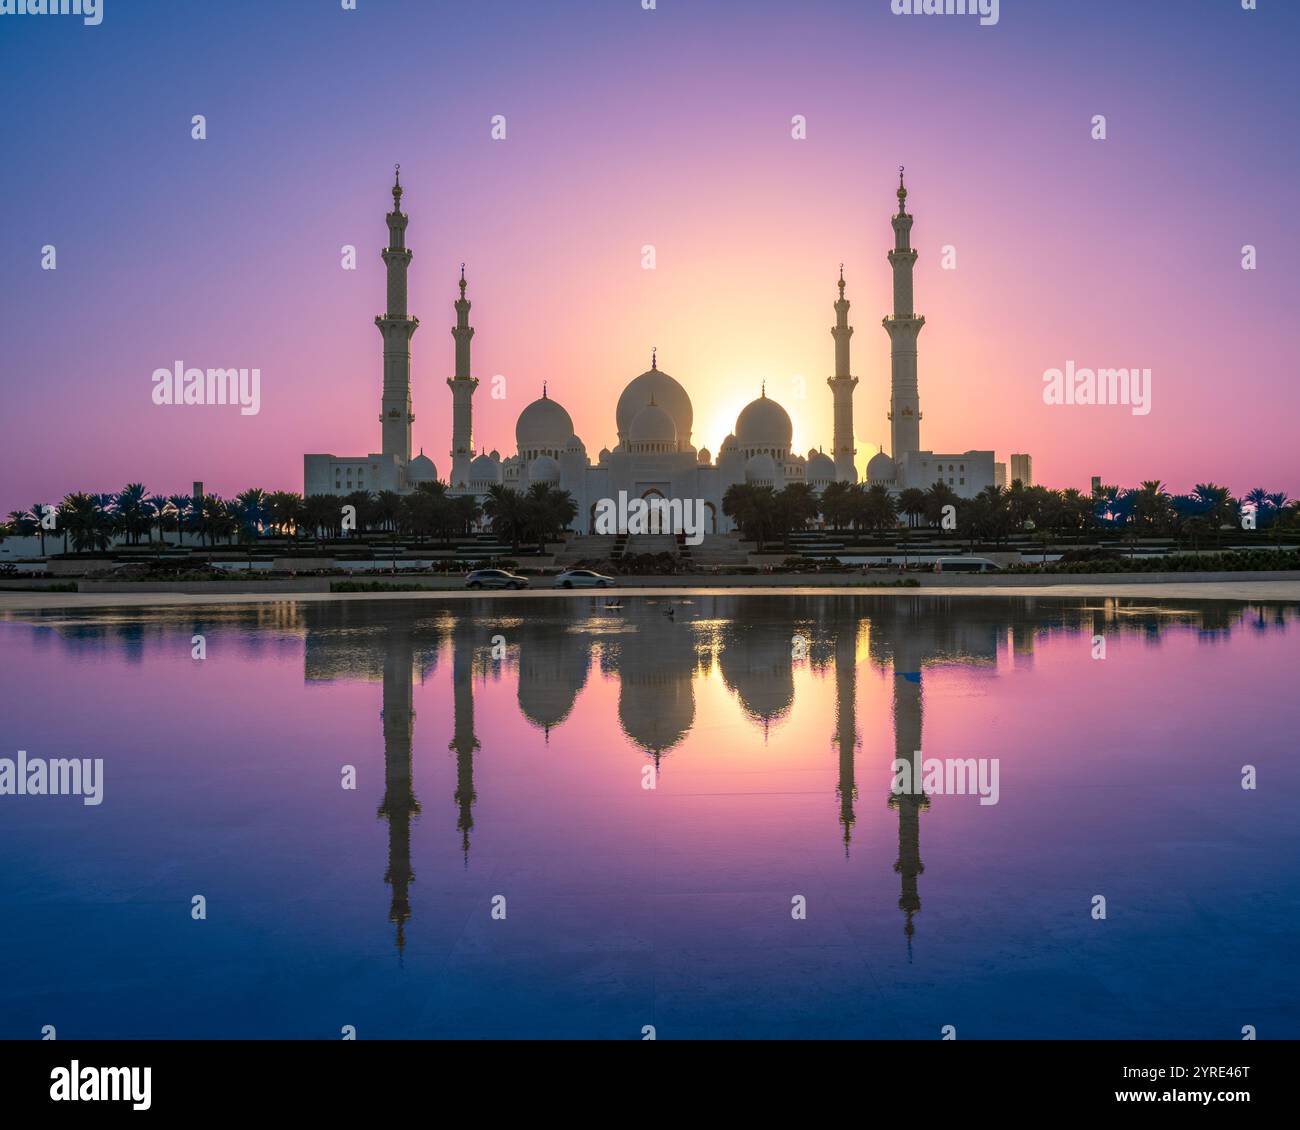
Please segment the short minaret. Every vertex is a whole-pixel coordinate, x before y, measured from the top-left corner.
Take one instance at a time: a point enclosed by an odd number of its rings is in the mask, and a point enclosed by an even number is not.
[[[897,192],[899,211],[892,219],[896,244],[887,257],[893,269],[894,312],[882,321],[891,341],[891,397],[889,417],[892,424],[892,457],[898,465],[910,454],[920,450],[919,424],[921,419],[917,371],[917,339],[926,319],[915,314],[913,302],[913,270],[918,254],[909,244],[913,217],[906,212],[907,191],[903,182],[903,169],[900,165],[900,184]]]
[[[839,298],[834,304],[838,322],[831,332],[835,342],[835,375],[827,380],[833,394],[833,454],[837,480],[843,482],[856,482],[858,478],[855,462],[852,397],[859,378],[850,375],[850,340],[854,328],[848,324],[849,301],[845,297],[845,282],[841,265],[839,283]]]
[[[471,375],[471,341],[475,331],[468,321],[471,304],[466,295],[465,268],[461,264],[460,297],[454,304],[457,314],[457,325],[450,330],[455,340],[455,375],[446,382],[453,395],[453,418],[450,485],[452,490],[469,490],[470,468],[474,453],[472,426],[472,397],[479,381]]]
[[[413,254],[404,244],[408,218],[401,210],[400,166],[397,166],[393,196],[393,211],[385,216],[389,232],[389,244],[381,254],[387,266],[387,313],[374,319],[383,336],[383,378],[381,423],[382,454],[397,456],[401,465],[404,484],[405,468],[410,461],[412,447],[411,354],[410,341],[420,322],[407,313],[407,273]]]

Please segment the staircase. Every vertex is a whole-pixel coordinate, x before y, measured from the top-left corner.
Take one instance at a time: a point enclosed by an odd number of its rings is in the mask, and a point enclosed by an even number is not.
[[[753,550],[753,544],[741,541],[738,535],[728,534],[706,534],[700,545],[691,548],[691,559],[693,563],[706,569],[748,564],[749,555]]]
[[[623,552],[625,556],[648,554],[656,555],[666,553],[676,556],[678,552],[678,544],[677,537],[672,534],[635,534],[627,537]]]
[[[618,539],[617,535],[583,535],[569,538],[556,554],[556,565],[562,568],[571,567],[579,561],[598,561],[609,560],[615,556]]]

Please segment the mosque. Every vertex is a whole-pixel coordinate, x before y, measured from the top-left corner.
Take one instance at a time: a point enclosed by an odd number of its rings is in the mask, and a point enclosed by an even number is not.
[[[827,380],[833,399],[833,439],[830,455],[816,448],[803,455],[792,451],[793,426],[788,412],[765,392],[745,406],[715,455],[695,443],[693,409],[685,387],[656,364],[626,384],[615,408],[616,445],[600,450],[594,463],[567,410],[543,388],[542,396],[523,409],[515,425],[515,453],[504,457],[497,451],[474,453],[473,396],[479,382],[472,374],[470,306],[463,267],[455,307],[455,371],[446,382],[452,397],[452,441],[448,493],[485,498],[491,487],[501,484],[521,491],[538,482],[567,490],[577,504],[574,532],[593,532],[598,503],[620,497],[692,501],[704,508],[704,533],[729,533],[734,526],[722,512],[722,498],[731,485],[746,483],[780,489],[791,483],[806,483],[818,494],[833,481],[857,482],[852,398],[859,379],[851,374],[849,309],[842,269],[834,309],[835,374]],[[345,495],[356,490],[405,492],[439,477],[435,464],[422,450],[412,458],[411,340],[420,323],[407,310],[407,274],[413,252],[405,245],[408,216],[401,211],[400,167],[392,190],[393,209],[386,217],[390,241],[381,254],[387,267],[387,312],[374,319],[383,339],[381,451],[360,458],[308,453],[304,458],[304,493]],[[939,454],[921,449],[917,338],[926,320],[913,309],[913,270],[918,255],[909,242],[914,218],[906,211],[907,193],[900,168],[897,214],[893,216],[894,246],[888,255],[893,272],[894,312],[882,321],[891,343],[891,455],[880,451],[867,463],[867,481],[895,491],[945,482],[960,497],[971,497],[996,481],[993,451]]]

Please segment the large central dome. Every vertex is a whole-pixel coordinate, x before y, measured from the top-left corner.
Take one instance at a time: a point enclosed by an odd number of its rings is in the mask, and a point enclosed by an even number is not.
[[[671,417],[675,426],[678,451],[687,448],[690,444],[693,420],[693,411],[690,399],[684,388],[671,376],[654,367],[632,380],[625,388],[619,399],[616,410],[616,426],[620,442],[629,442],[632,422],[651,400]]]
[[[746,406],[739,415],[735,430],[735,436],[742,451],[777,451],[783,455],[788,453],[792,438],[792,424],[787,413],[776,401],[766,398],[764,389],[763,395]]]

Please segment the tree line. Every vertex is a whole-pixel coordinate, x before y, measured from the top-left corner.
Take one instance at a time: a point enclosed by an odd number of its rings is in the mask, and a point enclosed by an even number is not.
[[[1300,532],[1300,503],[1283,493],[1257,488],[1236,499],[1227,488],[1213,483],[1198,484],[1190,494],[1172,494],[1161,480],[1147,480],[1131,490],[1105,484],[1090,495],[1073,488],[1056,490],[1015,481],[1009,487],[989,486],[972,498],[962,499],[945,483],[936,483],[927,489],[907,488],[894,495],[885,486],[843,482],[828,483],[819,497],[806,483],[790,484],[781,490],[749,484],[734,484],[723,496],[723,512],[735,522],[747,539],[762,545],[808,528],[818,517],[830,531],[886,533],[900,528],[951,531],[963,539],[997,544],[1028,533],[1043,539],[1109,533],[1125,537],[1170,537],[1196,545],[1212,537],[1218,544],[1226,527],[1266,529],[1277,535],[1289,531]]]
[[[0,527],[0,537],[38,536],[43,556],[50,541],[64,553],[104,552],[117,542],[132,545],[164,541],[170,532],[182,545],[187,534],[205,548],[223,543],[249,545],[265,537],[315,542],[348,534],[401,536],[418,542],[447,541],[472,535],[480,523],[513,548],[560,539],[578,511],[570,494],[549,484],[534,484],[522,492],[501,484],[492,486],[482,504],[473,496],[450,495],[445,482],[420,483],[411,493],[357,491],[343,496],[250,489],[226,500],[218,495],[151,495],[142,483],[131,483],[115,494],[70,493],[58,504],[36,503],[28,510],[11,511]]]

